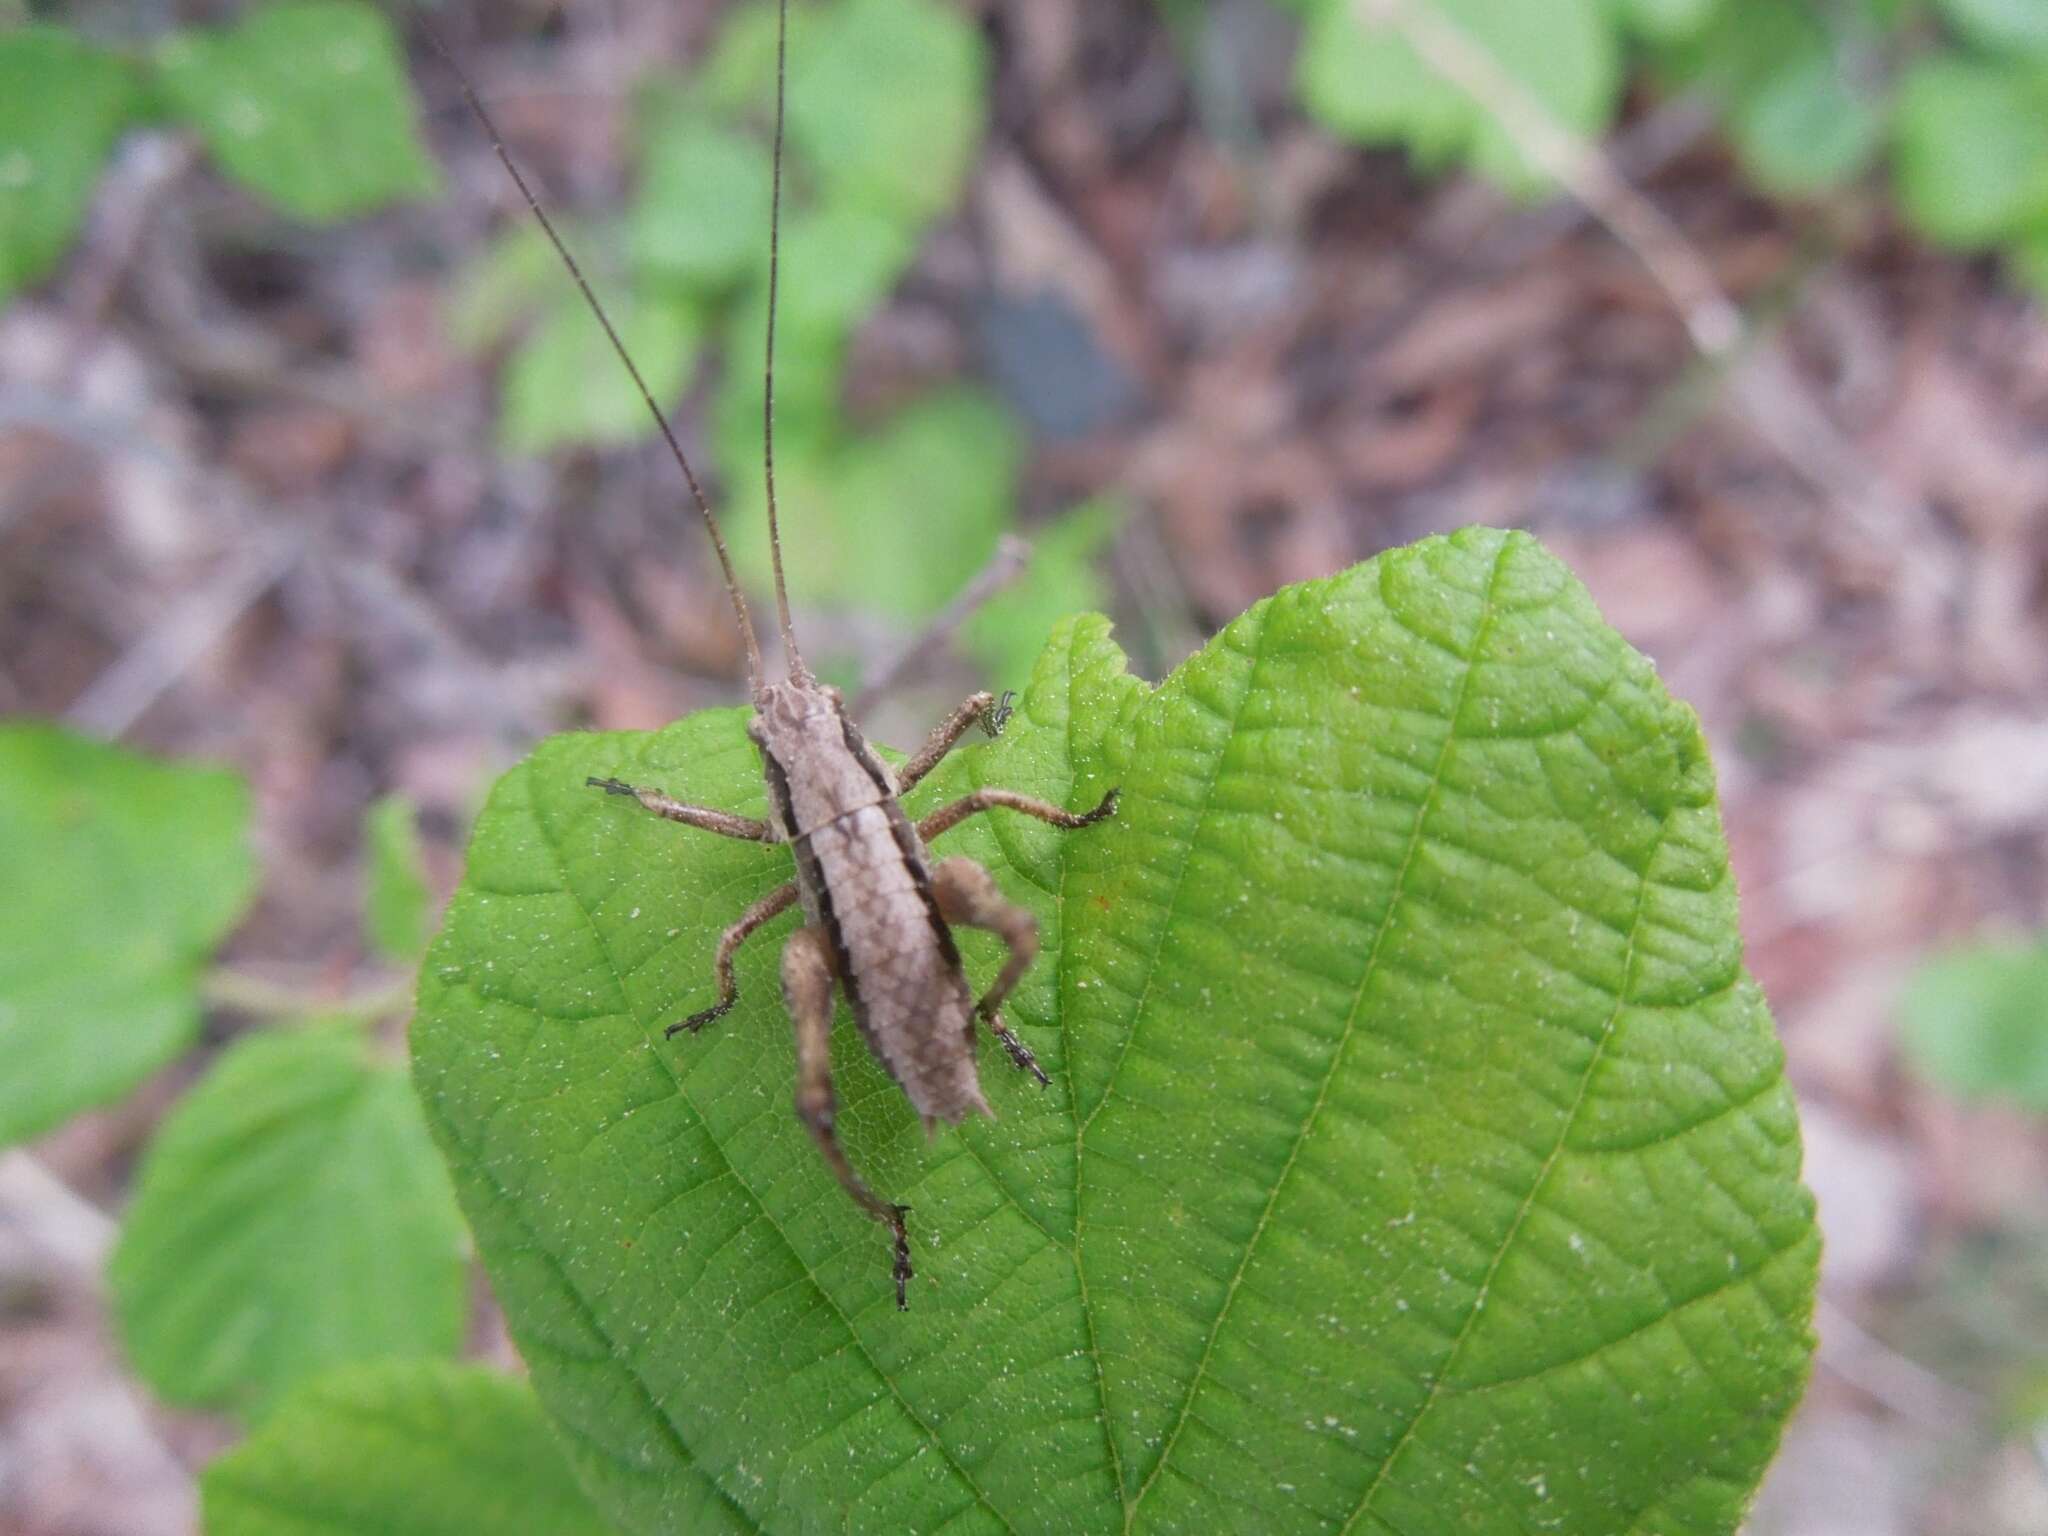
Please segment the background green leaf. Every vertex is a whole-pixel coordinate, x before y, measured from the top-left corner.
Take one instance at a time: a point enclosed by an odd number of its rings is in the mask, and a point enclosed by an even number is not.
[[[388,796],[374,803],[364,821],[366,873],[365,927],[372,944],[388,959],[403,966],[413,964],[427,945],[431,900],[413,807],[401,796]]]
[[[1924,1076],[1964,1097],[2005,1099],[2048,1112],[2048,944],[1980,945],[1928,960],[1916,974],[1902,997],[1902,1041],[1908,1058]]]
[[[789,871],[786,852],[685,833],[582,786],[609,773],[755,813],[762,794],[739,712],[703,713],[658,734],[556,737],[498,785],[475,833],[468,877],[427,964],[414,1036],[416,1077],[517,1339],[595,1497],[628,1530],[1155,1530],[1395,1528],[1408,1532],[1734,1530],[1805,1376],[1817,1248],[1790,1097],[1762,998],[1741,970],[1733,895],[1699,728],[1531,540],[1479,530],[1398,552],[1259,604],[1155,692],[1129,679],[1099,620],[1056,632],[1007,736],[952,758],[912,808],[991,781],[1083,806],[1121,781],[1119,815],[1084,835],[985,817],[939,846],[975,854],[1041,916],[1046,947],[1011,1012],[1054,1080],[1041,1093],[984,1050],[984,1082],[1001,1118],[926,1137],[848,1029],[835,1038],[843,1133],[876,1188],[910,1203],[919,1271],[908,1316],[894,1311],[884,1239],[835,1188],[788,1109],[792,1050],[772,975],[787,917],[742,953],[739,1009],[702,1038],[664,1043],[661,1027],[709,1000],[716,931]]]
[[[1700,30],[1721,0],[1615,0],[1619,17],[1633,31],[1647,38],[1664,41],[1686,37]]]
[[[1936,0],[1944,16],[1961,35],[1985,49],[1997,51],[2048,53],[2048,7],[2035,0]]]
[[[374,1060],[361,1028],[340,1022],[247,1038],[233,1045],[163,1123],[148,1150],[109,1270],[115,1311],[130,1361],[160,1396],[170,1401],[259,1412],[280,1393],[335,1365],[378,1357],[451,1353],[459,1346],[466,1304],[464,1229],[404,1072]]]
[[[643,133],[643,178],[628,232],[632,257],[637,266],[698,291],[714,291],[743,278],[764,262],[770,209],[771,157],[759,140],[720,126],[688,103],[651,114]]]
[[[1865,169],[1878,152],[1885,125],[1878,103],[1850,84],[1839,61],[1826,51],[1817,51],[1796,64],[1776,71],[1735,108],[1731,125],[1734,141],[1752,175],[1768,190],[1786,194],[1811,193],[1841,184]]]
[[[331,1373],[289,1398],[260,1431],[206,1468],[201,1481],[206,1536],[473,1536],[484,1531],[522,1536],[608,1536],[610,1529],[582,1496],[526,1384],[486,1370],[414,1360],[354,1367]]]
[[[102,165],[135,108],[137,94],[132,73],[126,63],[52,26],[30,26],[0,34],[0,301],[49,271],[68,247],[85,212]]]
[[[332,222],[365,213],[396,199],[433,194],[439,176],[415,130],[416,111],[396,37],[382,13],[355,0],[294,0],[260,7],[230,31],[195,30],[179,33],[163,46],[157,58],[163,91],[173,110],[196,127],[223,168],[278,207],[310,222]]]
[[[0,1145],[25,1139],[83,1109],[122,1095],[189,1044],[199,1024],[198,978],[214,949],[238,920],[254,888],[256,871],[248,840],[249,796],[241,780],[226,771],[161,763],[38,723],[0,724],[0,932]],[[80,962],[80,935],[92,935],[91,963]]]
[[[508,452],[537,455],[569,446],[629,442],[655,430],[644,401],[581,297],[572,292],[562,296],[513,355],[503,376],[500,432]],[[680,301],[648,293],[622,299],[615,294],[606,300],[608,312],[656,402],[669,407],[688,386],[697,362],[701,323],[694,309]]]
[[[916,228],[952,207],[979,152],[984,126],[987,65],[980,36],[966,17],[938,0],[844,0],[817,20],[793,56],[788,123],[791,145],[812,167],[828,200],[852,200]]]
[[[1013,517],[1015,487],[1025,448],[1015,419],[984,391],[960,387],[926,394],[875,428],[807,443],[786,436],[778,409],[778,497],[784,524],[784,553],[790,591],[802,600],[854,606],[913,621],[937,611],[986,564]],[[770,569],[763,497],[756,472],[738,484],[727,535],[744,576],[764,582]],[[758,463],[758,384],[751,418],[754,462]],[[735,414],[733,447],[743,442],[748,418]]]
[[[1351,0],[1320,0],[1303,41],[1298,82],[1303,106],[1331,132],[1367,143],[1404,142],[1426,168],[1457,159],[1510,190],[1533,194],[1549,190],[1550,180],[1523,155],[1499,120],[1460,86],[1438,75],[1395,31],[1361,26]],[[1417,0],[1432,7],[1529,91],[1561,124],[1581,133],[1598,136],[1612,115],[1622,83],[1619,49],[1601,0],[1553,0],[1536,7],[1519,0]]]
[[[1897,110],[1897,188],[1908,215],[1935,240],[1966,246],[1983,246],[2048,224],[2048,65],[1982,64],[1944,54],[1917,63],[1902,83]]]
[[[962,638],[982,669],[986,685],[992,688],[1021,687],[1027,682],[1045,636],[1064,615],[1103,608],[1111,599],[1107,583],[1099,571],[1100,557],[1128,516],[1128,507],[1116,497],[1100,496],[1078,505],[1032,534],[1030,562],[1015,585],[991,598],[963,627]]]

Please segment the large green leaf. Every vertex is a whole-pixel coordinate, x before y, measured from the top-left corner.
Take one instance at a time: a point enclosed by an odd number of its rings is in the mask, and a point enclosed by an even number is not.
[[[1763,1000],[1741,969],[1732,890],[1701,733],[1564,571],[1526,537],[1475,529],[1285,591],[1252,609],[1155,691],[1128,677],[1100,619],[1060,627],[1006,736],[959,752],[914,799],[921,809],[976,783],[1002,783],[1081,807],[1121,782],[1118,815],[1078,835],[991,815],[947,836],[1039,913],[1046,947],[1010,1011],[1053,1078],[1042,1093],[984,1049],[985,1084],[1000,1117],[927,1138],[847,1028],[834,1041],[846,1141],[877,1189],[911,1204],[918,1278],[898,1315],[882,1235],[841,1196],[788,1110],[793,1056],[773,970],[787,917],[742,952],[739,1008],[704,1037],[664,1042],[662,1026],[709,1001],[716,931],[790,870],[786,852],[686,832],[582,786],[611,773],[747,812],[762,804],[739,713],[702,713],[658,734],[558,737],[500,782],[477,828],[467,879],[424,973],[414,1071],[517,1339],[600,1504],[628,1530],[1636,1532],[1732,1532],[1805,1378],[1817,1245],[1790,1096]],[[988,947],[967,944],[970,972],[990,975]]]
[[[213,950],[239,918],[254,887],[256,869],[248,842],[249,799],[241,780],[223,771],[160,763],[42,724],[0,723],[0,1050],[0,1145],[24,1139],[87,1107],[118,1097],[177,1054],[195,1035],[200,1017],[198,978]]]
[[[49,271],[64,252],[84,214],[103,163],[134,108],[137,89],[128,64],[52,26],[31,26],[0,34],[0,300]]]
[[[179,33],[162,47],[158,61],[163,92],[175,111],[193,123],[225,170],[286,212],[310,221],[330,222],[366,213],[390,201],[432,193],[439,177],[416,131],[416,111],[397,41],[383,14],[358,0],[291,0],[261,7],[230,31],[196,30]]]
[[[344,1368],[293,1394],[259,1433],[207,1467],[201,1481],[206,1536],[473,1536],[486,1531],[538,1536],[606,1536],[610,1530],[580,1492],[526,1384],[477,1368],[411,1360]]]
[[[247,1038],[233,1046],[163,1124],[149,1151],[109,1269],[114,1306],[128,1354],[140,1375],[167,1400],[259,1412],[279,1394],[335,1365],[380,1357],[452,1353],[460,1343],[466,1300],[465,1231],[402,1070],[373,1060],[360,1026],[340,1023]]]

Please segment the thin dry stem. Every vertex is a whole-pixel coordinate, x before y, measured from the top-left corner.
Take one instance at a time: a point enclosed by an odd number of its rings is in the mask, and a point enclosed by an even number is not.
[[[991,599],[1019,579],[1029,564],[1031,549],[1027,541],[1013,534],[1003,534],[990,561],[942,611],[933,617],[925,627],[869,671],[851,708],[858,717],[900,682],[914,664],[947,641],[954,632]]]
[[[1406,0],[1357,0],[1356,12],[1363,25],[1395,28],[1430,68],[1463,91],[1500,122],[1529,160],[1559,183],[1641,262],[1672,302],[1699,351],[1718,359],[1732,352],[1745,330],[1741,312],[1720,286],[1705,260],[1661,210],[1634,188],[1597,147],[1569,130],[1485,49],[1429,5]]]
[[[1893,554],[1929,525],[1926,509],[1868,463],[1793,377],[1791,369],[1772,347],[1754,347],[1742,312],[1723,289],[1705,258],[1668,217],[1632,185],[1602,150],[1565,126],[1490,53],[1429,4],[1408,0],[1352,0],[1361,25],[1395,29],[1425,63],[1496,119],[1530,161],[1554,179],[1639,261],[1670,301],[1702,356],[1733,376],[1734,397],[1748,426],[1877,550]],[[1908,618],[1925,622],[1940,602],[1945,576],[1925,560],[1906,563],[1899,575]]]

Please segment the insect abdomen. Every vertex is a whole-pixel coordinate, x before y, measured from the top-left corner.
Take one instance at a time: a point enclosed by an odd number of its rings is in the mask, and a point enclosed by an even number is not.
[[[950,935],[937,918],[921,853],[893,801],[856,809],[818,827],[796,841],[799,880],[812,920],[825,927],[838,961],[841,981],[866,1042],[921,1115],[954,1124],[971,1113],[989,1113],[978,1083],[972,1036],[972,996]]]

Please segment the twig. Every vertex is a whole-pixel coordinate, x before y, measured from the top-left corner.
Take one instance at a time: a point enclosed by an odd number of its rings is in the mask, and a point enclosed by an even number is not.
[[[1020,578],[1029,564],[1031,549],[1026,541],[1011,533],[1000,537],[995,553],[979,574],[923,629],[867,673],[852,708],[856,717],[866,711],[906,675],[915,663],[946,642],[955,631],[992,598]]]
[[[212,648],[254,603],[296,563],[304,546],[299,536],[275,533],[258,542],[138,640],[82,694],[66,713],[67,724],[110,739],[119,737],[193,665]]]
[[[1921,553],[1934,545],[1920,535],[1932,525],[1925,508],[1872,468],[1810,397],[1776,346],[1757,347],[1734,369],[1747,329],[1742,313],[1721,287],[1705,259],[1666,215],[1636,189],[1598,147],[1569,130],[1488,52],[1428,4],[1410,0],[1353,0],[1361,25],[1395,28],[1427,65],[1497,119],[1532,163],[1552,177],[1637,259],[1670,300],[1700,353],[1714,364],[1729,367],[1737,403],[1748,426],[1882,555],[1894,559],[1911,541],[1917,557],[1903,562],[1901,574],[1908,621],[1928,622],[1953,583],[1953,572],[1938,569]]]
[[[1634,188],[1596,146],[1572,133],[1488,52],[1430,6],[1407,0],[1357,0],[1357,13],[1364,26],[1388,26],[1398,30],[1427,65],[1496,117],[1528,158],[1558,182],[1635,255],[1672,302],[1699,350],[1717,358],[1734,349],[1744,329],[1741,312],[1723,291],[1703,257],[1661,210]]]
[[[21,1228],[35,1245],[97,1285],[116,1236],[116,1222],[72,1189],[27,1152],[16,1149],[0,1156],[0,1219]]]
[[[153,132],[141,135],[117,159],[116,167],[98,193],[92,231],[70,291],[69,307],[76,335],[72,366],[74,379],[88,341],[106,320],[126,278],[140,254],[152,218],[179,181],[199,163],[201,152],[195,134]]]
[[[361,1017],[381,1017],[406,1012],[412,1005],[412,981],[411,974],[332,998],[310,988],[281,983],[243,971],[221,968],[207,973],[201,981],[202,993],[209,1004],[265,1019],[293,1018],[342,1014]]]
[[[1906,1419],[1932,1428],[1948,1430],[1980,1413],[1983,1405],[1975,1395],[1952,1384],[1878,1340],[1839,1307],[1822,1296],[1816,1306],[1819,1337],[1818,1361],[1840,1378]]]

